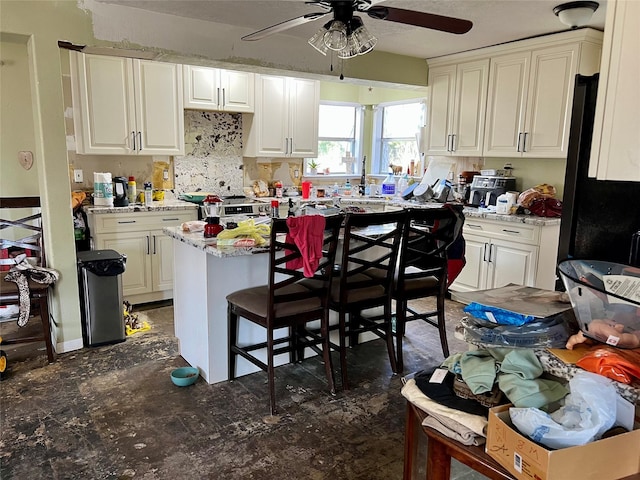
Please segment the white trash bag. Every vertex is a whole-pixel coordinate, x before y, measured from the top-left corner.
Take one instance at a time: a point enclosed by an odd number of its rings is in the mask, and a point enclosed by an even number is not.
[[[599,375],[581,370],[570,380],[569,385],[570,394],[565,397],[565,405],[552,413],[548,414],[536,408],[510,408],[509,412],[513,423],[519,431],[534,441],[553,449],[565,448],[582,445],[598,439],[615,424],[616,412],[617,394],[611,380]]]

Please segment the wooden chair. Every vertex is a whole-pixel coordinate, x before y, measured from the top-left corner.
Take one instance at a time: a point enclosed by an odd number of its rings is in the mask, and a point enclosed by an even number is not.
[[[26,253],[35,265],[46,267],[42,233],[42,222],[39,197],[1,197],[0,202],[0,209],[28,209],[29,213],[25,216],[17,219],[0,219],[0,251],[3,257],[0,261],[2,281],[0,281],[0,305],[20,305],[20,297],[17,285],[13,282],[5,281],[5,277],[14,262],[12,258],[20,253]],[[3,338],[3,344],[29,343],[39,341],[45,342],[49,364],[56,360],[56,355],[51,328],[48,301],[49,285],[39,283],[29,280],[29,300],[31,307],[31,316],[36,312],[40,315],[42,327],[42,334],[32,334],[10,338]],[[17,215],[23,215],[22,211]],[[24,238],[25,233],[29,234]]]
[[[285,219],[275,219],[271,225],[269,257],[269,276],[267,285],[239,290],[228,295],[229,379],[234,379],[236,375],[236,360],[239,355],[268,373],[271,415],[276,414],[274,356],[289,352],[291,362],[302,361],[304,348],[309,347],[323,355],[327,379],[331,393],[335,393],[335,385],[330,351],[328,302],[330,281],[335,260],[340,228],[344,217],[337,215],[325,218],[325,225],[323,245],[323,256],[313,276],[314,284],[306,287],[299,283],[305,278],[303,269],[293,266],[291,262],[301,261],[303,254],[295,243],[287,239],[290,230]],[[240,344],[238,337],[238,326],[240,317],[266,328],[267,341],[249,345]],[[315,320],[320,320],[320,329],[317,333],[304,328],[306,324]],[[288,334],[282,338],[274,339],[276,330],[288,328]],[[253,352],[266,348],[266,363]]]
[[[448,261],[447,250],[461,234],[464,221],[461,207],[447,205],[440,208],[410,209],[403,234],[399,257],[399,266],[393,288],[393,297],[396,303],[396,353],[399,372],[403,370],[402,344],[406,329],[406,322],[419,319],[428,323],[438,329],[443,353],[445,358],[449,356],[445,319],[445,300],[448,288]],[[436,296],[436,310],[421,312],[408,306],[408,301],[432,296]]]
[[[392,315],[391,293],[401,236],[406,217],[405,211],[377,213],[351,213],[346,215],[345,221],[341,259],[336,272],[340,280],[332,283],[329,308],[338,312],[341,364],[346,366],[346,342],[348,336],[350,346],[356,346],[360,334],[367,332],[373,333],[386,341],[392,372],[397,372],[391,321]],[[384,315],[375,320],[362,317],[360,312],[377,307],[383,307]],[[349,389],[347,369],[342,367],[342,385],[345,390]],[[367,275],[373,268],[377,271],[378,275]]]

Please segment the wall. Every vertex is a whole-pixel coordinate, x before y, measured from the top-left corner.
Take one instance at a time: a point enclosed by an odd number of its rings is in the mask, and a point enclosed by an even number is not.
[[[139,9],[104,3],[93,0],[83,0],[80,5],[91,14],[96,41],[92,45],[113,44],[121,48],[143,47],[145,51],[162,52],[162,60],[185,64],[184,57],[197,58],[199,64],[213,66],[224,66],[235,65],[241,69],[262,73],[295,72],[299,74],[321,75],[337,80],[341,72],[349,79],[360,79],[401,84],[427,86],[427,63],[421,59],[375,51],[345,62],[336,62],[332,73],[330,57],[315,53],[305,42],[302,49],[298,40],[292,42],[286,35],[270,38],[268,42],[243,42],[239,38],[253,31],[227,25],[146,11]]]
[[[29,75],[29,60],[26,42],[27,37],[2,34],[0,38],[0,49],[2,53],[2,64],[0,68],[0,130],[2,134],[2,140],[0,144],[0,159],[2,170],[0,177],[0,196],[39,196],[37,161],[30,170],[26,170],[18,163],[18,151],[35,151],[35,138]]]
[[[539,184],[546,183],[552,185],[556,188],[556,198],[562,199],[564,191],[564,181],[566,166],[566,159],[549,159],[517,158],[513,159],[505,158],[485,158],[485,168],[489,168],[502,169],[507,162],[511,163],[513,167],[513,174],[516,178],[516,189],[520,192]]]
[[[57,341],[58,351],[68,351],[82,347],[80,315],[76,263],[65,138],[65,125],[62,80],[62,65],[64,61],[57,43],[61,38],[83,45],[92,39],[90,17],[76,7],[76,2],[31,1],[27,2],[6,0],[1,1],[0,30],[4,48],[5,34],[19,39],[26,47],[29,76],[24,81],[25,89],[19,88],[8,96],[2,95],[3,114],[6,98],[20,97],[19,103],[24,111],[30,113],[33,124],[33,152],[37,170],[37,180],[33,186],[29,178],[30,191],[40,194],[45,231],[44,236],[49,266],[60,272],[60,279],[55,286],[50,304]],[[13,139],[21,138],[23,126],[13,122],[7,122],[2,125],[2,143],[9,142],[8,148],[2,151],[0,170],[3,174],[12,171],[18,149],[24,148]],[[0,80],[3,85],[6,79],[4,74]],[[25,94],[27,89],[30,93],[30,98]]]

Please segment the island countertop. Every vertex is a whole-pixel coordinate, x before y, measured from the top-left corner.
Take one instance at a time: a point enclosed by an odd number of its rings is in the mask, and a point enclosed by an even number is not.
[[[215,238],[204,238],[202,231],[198,232],[184,232],[180,226],[175,227],[164,227],[162,232],[166,235],[214,256],[222,258],[229,257],[243,256],[269,252],[268,243],[263,246],[250,247],[218,246]]]

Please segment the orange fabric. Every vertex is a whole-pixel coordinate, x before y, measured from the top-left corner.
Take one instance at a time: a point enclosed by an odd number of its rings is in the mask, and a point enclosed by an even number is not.
[[[598,349],[581,358],[576,365],[588,371],[602,375],[622,383],[628,384],[632,382],[633,378],[640,379],[640,365],[635,364],[616,353],[603,349]]]
[[[317,269],[320,261],[323,255],[322,249],[324,237],[324,231],[326,223],[324,215],[310,215],[298,217],[288,217],[286,222],[289,230],[286,241],[290,243],[294,243],[300,251],[301,257],[287,262],[287,268],[294,269],[303,268],[303,273],[305,277],[312,277]]]

